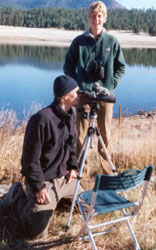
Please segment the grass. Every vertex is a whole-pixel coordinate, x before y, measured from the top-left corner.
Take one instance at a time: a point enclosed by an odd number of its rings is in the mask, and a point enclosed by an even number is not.
[[[112,128],[112,152],[111,156],[113,161],[119,172],[120,172],[126,169],[137,168],[141,169],[150,164],[155,166],[156,160],[156,118],[147,118],[140,116],[131,116],[127,117],[123,117],[120,121],[116,118],[113,119]],[[44,241],[40,240],[28,241],[21,240],[15,233],[16,228],[14,222],[6,224],[5,217],[4,221],[0,221],[0,249],[3,250],[27,250],[38,249],[47,250],[51,249],[60,250],[74,250],[91,249],[91,244],[86,241],[73,241],[73,237],[78,233],[82,222],[80,214],[76,212],[73,214],[69,231],[65,233],[65,226],[67,222],[70,208],[60,204],[56,211],[54,213],[49,232],[48,238]],[[20,172],[21,167],[20,162],[22,151],[23,139],[27,120],[19,125],[16,114],[13,110],[6,110],[2,109],[0,112],[0,183],[12,183],[16,181],[23,181]],[[144,203],[139,214],[131,221],[142,250],[152,250],[156,249],[156,181],[150,185],[150,187]],[[123,222],[117,230],[104,236],[95,238],[96,243],[99,250],[129,250],[134,249],[132,240],[126,226]],[[83,184],[86,189],[90,188],[93,184],[96,173],[102,173],[102,170],[99,166],[98,155],[94,150],[89,153],[90,163],[89,161],[90,171],[84,171],[83,177]],[[107,218],[108,214],[103,217]],[[155,173],[153,176],[155,181]],[[139,195],[137,191],[136,196]]]

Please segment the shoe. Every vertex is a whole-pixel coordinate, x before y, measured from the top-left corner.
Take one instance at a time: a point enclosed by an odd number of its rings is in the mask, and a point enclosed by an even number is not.
[[[9,214],[11,211],[13,207],[13,206],[19,197],[21,196],[21,191],[23,194],[24,190],[23,192],[22,184],[19,182],[17,182],[13,184],[10,188],[8,192],[8,193],[5,194],[0,201],[0,216],[4,216]]]

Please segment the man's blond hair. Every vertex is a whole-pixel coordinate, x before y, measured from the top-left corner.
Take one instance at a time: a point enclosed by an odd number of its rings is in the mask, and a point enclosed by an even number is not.
[[[97,1],[95,2],[94,2],[90,5],[89,10],[89,16],[90,16],[92,12],[101,12],[103,15],[103,17],[104,15],[106,20],[107,18],[107,9],[106,5],[102,2],[101,1]]]

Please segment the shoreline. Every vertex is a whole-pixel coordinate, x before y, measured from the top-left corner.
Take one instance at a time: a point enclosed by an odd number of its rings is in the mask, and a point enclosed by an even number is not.
[[[51,28],[30,28],[24,27],[4,26],[0,25],[0,44],[15,45],[24,45],[41,46],[64,47],[69,47],[69,46],[74,38],[84,32],[81,30],[78,31]],[[130,31],[115,30],[111,30],[107,32],[116,37],[118,40],[122,48],[141,48],[139,49],[147,48],[151,48],[155,49],[156,47],[156,36],[151,36],[145,33],[143,33],[135,34]]]

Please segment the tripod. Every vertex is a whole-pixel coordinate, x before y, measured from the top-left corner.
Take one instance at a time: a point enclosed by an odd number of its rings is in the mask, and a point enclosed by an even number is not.
[[[66,227],[66,232],[69,228],[71,219],[75,203],[79,186],[81,178],[82,178],[82,174],[87,153],[90,144],[90,148],[93,148],[93,136],[95,132],[97,136],[105,153],[106,157],[110,167],[112,170],[112,172],[116,173],[116,169],[112,162],[109,154],[106,147],[100,132],[100,129],[94,126],[97,119],[97,112],[99,109],[99,105],[97,102],[93,101],[92,103],[91,110],[89,114],[86,111],[85,114],[86,118],[90,117],[90,124],[88,128],[87,134],[84,141],[80,154],[78,160],[79,163],[82,156],[82,159],[76,185],[72,203],[69,215],[68,220]]]

